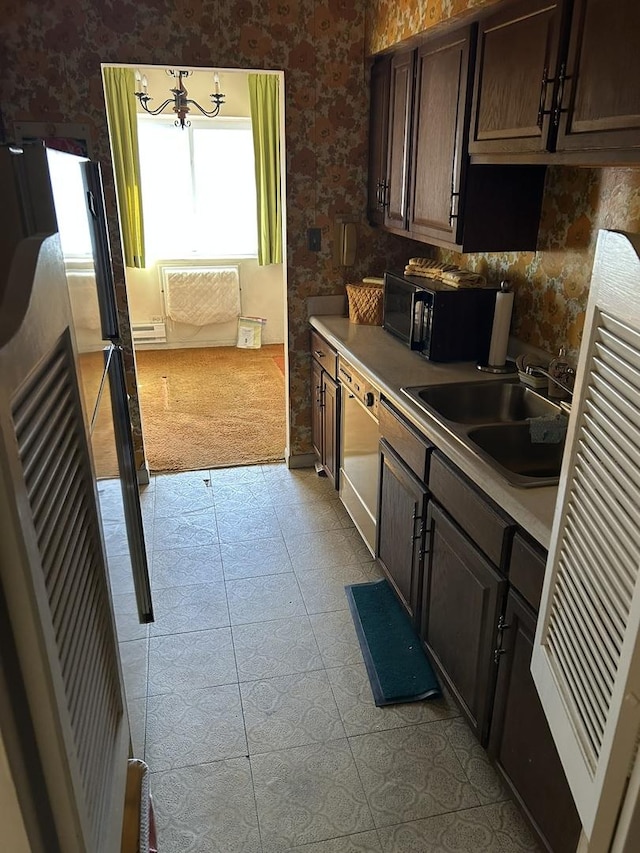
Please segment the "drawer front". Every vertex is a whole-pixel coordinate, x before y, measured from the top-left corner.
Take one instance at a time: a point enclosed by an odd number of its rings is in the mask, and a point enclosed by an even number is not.
[[[539,608],[545,572],[547,553],[542,547],[530,543],[517,532],[514,537],[509,568],[509,580],[516,589],[537,612]]]
[[[385,400],[381,400],[378,412],[380,434],[402,459],[418,478],[422,482],[427,483],[429,458],[433,445],[416,430],[397,412]]]
[[[478,493],[462,474],[452,468],[438,453],[434,453],[431,459],[429,481],[430,492],[495,565],[505,570],[509,546],[515,526],[514,520],[502,513],[484,497]]]
[[[335,349],[316,332],[312,329],[311,334],[311,351],[313,357],[333,379],[337,381],[337,353]]]

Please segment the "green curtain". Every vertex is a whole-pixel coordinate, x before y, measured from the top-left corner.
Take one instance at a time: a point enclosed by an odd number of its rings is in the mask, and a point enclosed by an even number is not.
[[[105,94],[117,193],[117,197],[126,267],[145,268],[145,253],[137,121],[135,95],[135,79],[133,69],[118,67],[105,67],[103,71],[105,84]]]
[[[265,265],[282,262],[282,206],[280,182],[280,127],[279,104],[279,80],[276,74],[249,74],[248,79],[254,145],[257,198],[258,236],[258,265]]]

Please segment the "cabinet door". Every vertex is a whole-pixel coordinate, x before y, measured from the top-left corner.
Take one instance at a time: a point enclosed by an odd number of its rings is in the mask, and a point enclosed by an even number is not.
[[[569,53],[566,68],[566,80],[561,87],[562,108],[559,117],[560,123],[557,150],[636,148],[640,146],[640,88],[637,82],[640,78],[640,51],[637,46],[640,32],[640,4],[635,0],[618,0],[614,3],[603,0],[574,0]],[[563,79],[565,71],[564,65],[560,70]]]
[[[377,556],[387,576],[414,623],[418,623],[419,585],[422,568],[425,516],[427,489],[411,472],[385,441],[380,441],[380,475],[377,529]]]
[[[389,107],[390,61],[389,57],[384,57],[373,65],[371,71],[370,94],[369,162],[368,187],[368,216],[370,224],[382,224],[384,220],[384,206],[386,187],[387,152],[389,123]]]
[[[311,396],[312,414],[312,441],[313,449],[319,461],[322,461],[323,455],[323,451],[322,420],[323,422],[322,378],[323,370],[316,360],[312,358]]]
[[[460,243],[462,230],[460,198],[465,139],[469,52],[469,29],[464,29],[445,40],[432,41],[419,50],[417,56],[414,116],[410,218],[409,228],[412,234],[449,240],[453,243]]]
[[[391,64],[388,147],[387,158],[387,180],[384,225],[399,230],[406,230],[408,223],[408,192],[410,131],[413,94],[414,52],[399,54],[393,57]]]
[[[494,659],[497,635],[497,625],[506,594],[507,582],[439,506],[430,500],[428,516],[428,563],[423,589],[421,636],[439,669],[462,704],[481,743],[486,744],[497,668]]]
[[[562,766],[545,717],[530,671],[530,666],[536,623],[535,612],[512,590],[508,597],[504,628],[489,746],[489,752],[536,827],[554,853],[573,853],[576,849],[581,826]]]
[[[469,146],[470,154],[551,150],[552,140],[549,135],[553,127],[550,112],[555,92],[554,84],[558,55],[561,17],[560,3],[553,0],[529,0],[510,5],[508,9],[486,19],[479,26],[472,124]]]
[[[328,477],[337,489],[338,483],[339,457],[339,439],[338,435],[339,413],[339,385],[325,371],[322,381],[323,423],[323,452],[322,461]]]

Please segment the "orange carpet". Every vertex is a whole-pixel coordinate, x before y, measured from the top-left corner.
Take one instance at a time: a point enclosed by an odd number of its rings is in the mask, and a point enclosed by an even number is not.
[[[264,345],[260,350],[219,347],[140,351],[136,353],[140,402],[147,460],[151,471],[193,470],[283,460],[285,443],[284,349],[281,345]],[[114,476],[113,437],[106,424],[101,430],[99,421],[92,441],[98,476]],[[95,385],[93,374],[101,367],[102,353],[81,355],[83,384],[88,396]]]

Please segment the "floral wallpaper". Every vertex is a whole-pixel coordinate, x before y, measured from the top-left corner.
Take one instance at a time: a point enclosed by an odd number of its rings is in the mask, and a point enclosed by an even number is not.
[[[367,4],[367,27],[366,40],[367,54],[372,55],[380,52],[441,23],[453,19],[462,19],[481,8],[493,5],[500,0],[423,0],[419,3],[414,0],[370,0]]]
[[[325,0],[77,0],[5,0],[0,35],[0,54],[6,58],[0,84],[0,105],[8,140],[14,139],[16,122],[44,122],[49,136],[65,136],[69,123],[84,127],[92,155],[101,161],[105,179],[118,302],[122,321],[138,467],[142,467],[144,458],[118,228],[100,69],[100,63],[283,70],[285,82],[286,207],[290,421],[290,451],[293,455],[311,452],[309,347],[306,297],[344,292],[344,282],[402,264],[410,255],[431,253],[430,248],[370,228],[365,224],[368,127],[367,56],[453,17],[463,17],[497,0]],[[640,230],[640,171],[631,169],[554,169],[549,169],[538,253],[464,256],[459,262],[485,271],[489,278],[511,277],[517,290],[514,332],[551,351],[566,340],[575,350],[579,339],[597,229],[601,227]],[[358,217],[358,262],[348,273],[332,264],[332,230],[337,213]],[[322,251],[310,253],[305,246],[308,227],[322,228]]]
[[[34,0],[5,0],[0,38],[0,53],[6,58],[0,86],[0,102],[8,139],[13,139],[15,122],[45,122],[53,136],[62,124],[76,123],[87,126],[91,153],[103,163],[118,298],[125,339],[130,342],[127,308],[100,69],[100,63],[158,64],[168,66],[273,69],[284,70],[287,171],[286,210],[291,431],[289,448],[294,455],[311,451],[310,408],[310,372],[306,296],[343,293],[344,271],[332,265],[331,231],[336,213],[356,215],[365,220],[368,95],[364,56],[364,0],[229,0],[51,0],[46,5]],[[359,268],[350,272],[357,276],[385,266],[387,236],[374,235],[363,225]],[[130,343],[125,348],[138,464],[143,465],[141,429],[135,384],[134,357]],[[322,228],[322,250],[313,254],[306,249],[306,230],[314,225]]]
[[[506,278],[511,279],[515,292],[512,334],[551,353],[566,344],[571,356],[576,357],[580,343],[597,234],[601,228],[640,232],[640,168],[590,168],[548,167],[537,251],[533,253],[488,253],[458,255],[446,250],[436,250],[436,256],[483,273],[492,284]],[[498,0],[428,0],[418,3],[407,0],[370,0],[367,6],[366,33],[366,54],[373,55],[452,18],[461,19]]]
[[[517,337],[553,353],[564,344],[575,360],[579,348],[598,230],[602,228],[640,233],[640,168],[585,168],[549,167],[547,173],[537,252],[524,253],[486,253],[459,255],[441,250],[440,256],[460,265],[481,272],[494,284],[507,277],[512,283],[515,293],[512,333]]]

